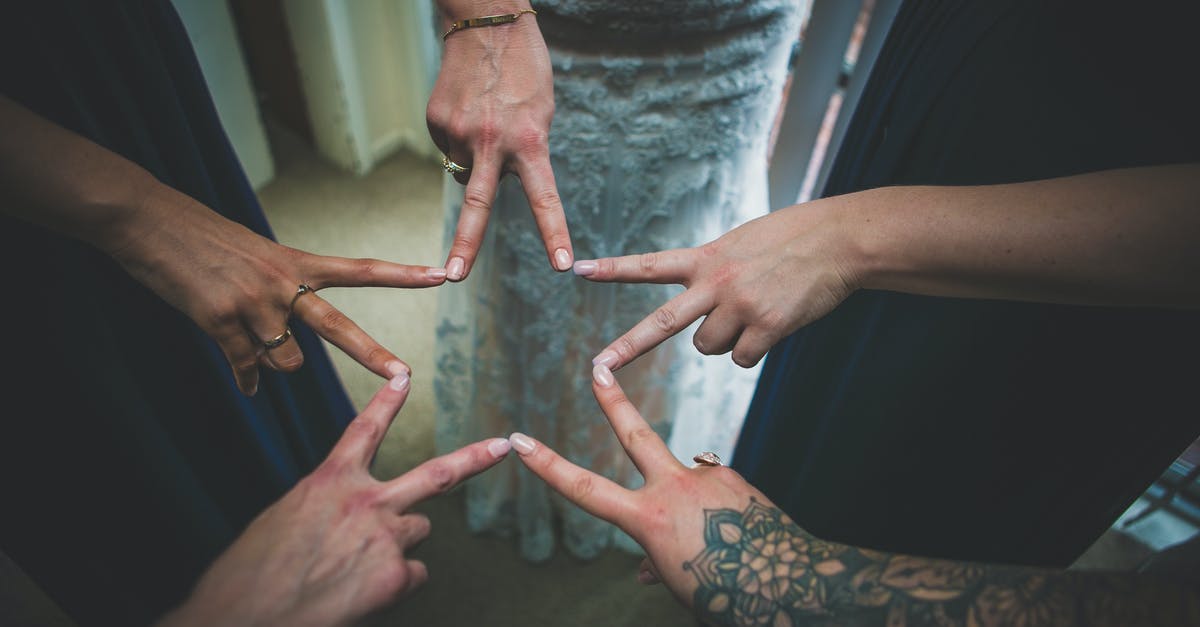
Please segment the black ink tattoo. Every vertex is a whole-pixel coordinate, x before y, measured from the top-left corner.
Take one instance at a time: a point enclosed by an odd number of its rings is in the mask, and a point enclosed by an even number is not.
[[[808,534],[778,509],[752,500],[743,512],[730,509],[705,510],[704,550],[682,566],[699,581],[693,596],[693,607],[702,618],[715,625],[761,626],[836,625],[935,625],[939,627],[1025,625],[1029,627],[1080,625],[1200,625],[1200,605],[1194,592],[1179,585],[1130,574],[1060,572],[1029,568],[998,566],[889,554],[823,541]]]

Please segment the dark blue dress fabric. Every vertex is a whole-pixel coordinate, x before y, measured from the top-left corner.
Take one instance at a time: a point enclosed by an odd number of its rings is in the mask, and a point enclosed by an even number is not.
[[[308,328],[292,323],[307,362],[296,374],[265,373],[254,399],[239,394],[220,349],[187,318],[128,277],[113,261],[90,247],[18,221],[0,217],[0,252],[6,272],[0,328],[5,330],[4,424],[0,433],[0,546],[80,624],[145,624],[182,599],[204,568],[263,509],[321,461],[354,413],[320,341]],[[42,0],[7,6],[0,18],[0,93],[145,167],[159,179],[265,236],[272,234],[220,125],[184,29],[167,0]]]
[[[1194,312],[1144,308],[1089,307],[929,297],[865,290],[850,297],[835,312],[780,342],[769,354],[733,460],[734,466],[807,529],[821,536],[881,549],[941,557],[1056,566],[1069,565],[1199,435],[1200,315]],[[1200,161],[1200,98],[1194,84],[1200,55],[1195,33],[1197,3],[1007,0],[983,2],[908,1],[901,9],[878,58],[823,193],[827,196],[890,185],[970,185],[1026,181],[1121,167]]]

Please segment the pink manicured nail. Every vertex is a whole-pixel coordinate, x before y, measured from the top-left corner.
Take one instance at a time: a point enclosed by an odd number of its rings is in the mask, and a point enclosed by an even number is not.
[[[449,262],[446,267],[447,279],[455,281],[462,279],[465,266],[465,261],[460,257],[454,257]]]
[[[534,440],[523,434],[515,432],[510,435],[508,439],[513,449],[522,455],[527,455],[533,452],[535,448]]]
[[[427,277],[431,279],[438,280],[446,278],[448,273],[445,268],[429,268],[427,271]]]
[[[612,372],[605,364],[598,364],[594,366],[592,373],[594,379],[601,387],[609,387],[613,385],[614,379]]]
[[[410,377],[406,374],[402,373],[392,378],[389,382],[389,387],[396,391],[403,391],[410,385]]]
[[[603,365],[610,369],[618,362],[618,356],[614,351],[608,350],[604,350],[591,361],[595,365]]]
[[[388,361],[385,365],[385,369],[392,378],[402,374],[407,376],[411,375],[409,368],[404,364],[402,362],[393,360],[394,361]]]
[[[503,457],[512,449],[511,444],[508,439],[502,438],[495,438],[488,443],[487,450],[495,457]]]
[[[555,264],[557,269],[561,271],[565,271],[572,268],[572,261],[570,253],[565,248],[559,248],[554,253]]]
[[[598,269],[598,263],[595,261],[588,260],[586,261],[578,261],[574,263],[573,268],[574,273],[578,276],[589,276],[594,274]]]

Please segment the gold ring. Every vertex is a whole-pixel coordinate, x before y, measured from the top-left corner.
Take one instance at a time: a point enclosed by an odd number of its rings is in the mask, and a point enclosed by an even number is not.
[[[289,316],[294,309],[294,306],[298,299],[305,294],[317,291],[306,283],[300,283],[289,306]]]
[[[469,172],[469,167],[462,166],[450,160],[448,156],[443,155],[442,164],[443,168],[450,174],[457,174]]]
[[[274,349],[287,341],[292,335],[292,331],[289,327],[285,327],[285,331],[271,339],[263,342],[264,347],[268,350]]]
[[[714,452],[706,451],[693,456],[693,461],[699,465],[710,466],[723,466],[720,457]]]

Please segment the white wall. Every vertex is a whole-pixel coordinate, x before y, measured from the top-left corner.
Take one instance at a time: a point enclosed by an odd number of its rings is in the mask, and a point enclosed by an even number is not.
[[[428,0],[286,0],[285,11],[294,46],[318,150],[332,161],[357,174],[365,174],[379,161],[402,147],[433,158],[439,154],[429,139],[424,116],[425,105],[436,74],[440,51],[434,31],[432,5]]]
[[[288,0],[284,5],[298,63],[318,150],[332,161],[356,174],[367,174],[378,161],[404,147],[431,157],[438,155],[425,127],[425,106],[438,66],[440,49],[434,36],[432,5],[426,0]]]
[[[210,91],[220,119],[252,186],[258,189],[274,178],[274,165],[254,93],[228,5],[224,0],[172,0],[187,31]]]

